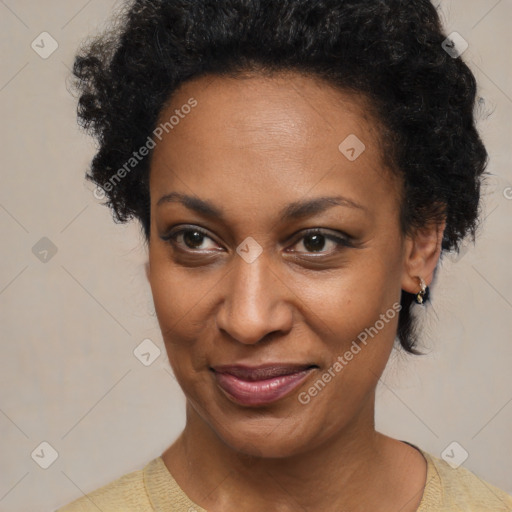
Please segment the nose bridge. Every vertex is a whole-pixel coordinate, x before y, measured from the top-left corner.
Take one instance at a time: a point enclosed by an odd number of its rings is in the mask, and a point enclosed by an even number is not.
[[[286,331],[291,327],[291,313],[283,295],[283,287],[271,266],[268,258],[262,253],[253,261],[247,260],[237,254],[233,269],[227,277],[227,283],[223,289],[224,299],[217,316],[217,326],[239,342],[246,344],[254,344],[273,331],[281,330]]]

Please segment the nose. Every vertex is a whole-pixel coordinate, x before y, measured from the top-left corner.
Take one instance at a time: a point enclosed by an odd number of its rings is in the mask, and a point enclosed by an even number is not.
[[[294,296],[278,272],[271,266],[267,258],[262,254],[250,264],[237,255],[233,263],[234,267],[228,274],[220,285],[220,291],[223,295],[223,301],[217,313],[216,321],[218,329],[227,334],[238,342],[249,345],[258,343],[267,336],[278,333],[285,334],[291,330],[293,318],[291,298]]]

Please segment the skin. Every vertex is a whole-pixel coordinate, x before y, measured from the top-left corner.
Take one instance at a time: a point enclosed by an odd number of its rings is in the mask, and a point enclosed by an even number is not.
[[[388,322],[308,405],[299,402],[298,394],[308,390],[364,330],[400,301],[401,289],[417,294],[421,275],[429,285],[439,258],[444,224],[428,226],[410,236],[403,236],[399,227],[400,181],[383,165],[378,122],[372,118],[362,96],[337,90],[321,80],[288,71],[270,77],[255,73],[239,78],[205,76],[183,84],[160,114],[163,122],[193,96],[199,104],[156,145],[150,172],[151,228],[147,274],[170,364],[186,398],[186,425],[182,434],[162,456],[169,471],[192,501],[212,512],[248,511],[416,511],[425,485],[426,462],[418,450],[375,431],[374,420],[375,388],[389,358],[397,329],[398,315]],[[293,393],[267,406],[245,406],[235,403],[219,388],[209,367],[222,364],[257,365],[270,362],[307,363],[319,366]],[[340,205],[286,222],[279,212],[291,202],[325,196],[343,196],[361,207]],[[224,213],[225,220],[207,217],[175,201],[158,204],[160,198],[174,191],[210,201]],[[354,162],[347,159],[337,147],[351,134],[356,134],[367,148]],[[263,252],[250,264],[235,252],[248,236],[257,241]],[[327,237],[304,237],[304,229],[321,228],[326,235],[350,236],[350,246],[339,245]],[[170,242],[161,237],[185,227],[193,231]],[[206,236],[193,235],[196,226],[208,231]]]

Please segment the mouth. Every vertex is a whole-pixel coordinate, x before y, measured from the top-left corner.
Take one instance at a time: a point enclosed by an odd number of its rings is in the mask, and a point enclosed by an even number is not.
[[[217,384],[230,400],[242,405],[251,406],[259,406],[272,403],[288,395],[306,380],[309,376],[319,366],[308,364],[287,364],[279,363],[273,364],[261,365],[257,367],[252,367],[241,365],[231,365],[217,366],[209,369],[214,373]]]

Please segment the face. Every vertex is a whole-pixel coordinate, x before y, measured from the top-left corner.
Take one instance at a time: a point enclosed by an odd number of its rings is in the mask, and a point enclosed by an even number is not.
[[[155,309],[173,371],[194,414],[236,451],[250,443],[263,455],[282,456],[297,454],[351,429],[369,425],[373,420],[374,389],[389,357],[396,331],[404,261],[404,244],[399,227],[399,184],[382,162],[378,126],[368,113],[362,97],[340,91],[320,81],[293,73],[282,73],[271,78],[253,74],[240,79],[207,76],[185,83],[161,113],[160,122],[172,120],[154,150],[150,172],[151,224],[148,277],[152,290]],[[257,366],[276,363],[311,366],[293,390],[270,402],[250,403],[251,393],[241,402],[219,385],[219,378],[211,368],[223,365]]]

